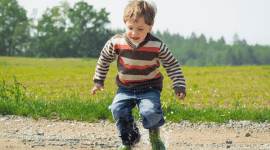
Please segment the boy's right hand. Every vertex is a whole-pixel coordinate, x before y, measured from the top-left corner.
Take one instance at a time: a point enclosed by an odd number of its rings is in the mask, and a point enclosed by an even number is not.
[[[95,85],[95,86],[91,91],[92,96],[94,96],[96,91],[104,91],[104,88],[100,85]]]

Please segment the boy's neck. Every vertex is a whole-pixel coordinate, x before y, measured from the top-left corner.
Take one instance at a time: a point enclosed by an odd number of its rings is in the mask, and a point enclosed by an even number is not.
[[[140,45],[142,45],[143,43],[143,45],[147,43],[150,39],[151,34],[149,32],[145,39],[140,42],[135,44],[136,43],[134,43],[130,40],[128,38],[126,34],[125,33],[125,37],[130,46],[136,51],[139,47],[140,49]]]
[[[132,41],[133,45],[137,46],[136,47],[146,39],[142,40],[142,41],[138,43],[133,43]]]

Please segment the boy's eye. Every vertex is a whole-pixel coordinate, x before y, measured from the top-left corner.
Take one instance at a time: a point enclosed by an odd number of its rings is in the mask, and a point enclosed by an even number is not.
[[[141,31],[143,31],[143,29],[138,29]]]
[[[134,28],[129,28],[131,30]]]

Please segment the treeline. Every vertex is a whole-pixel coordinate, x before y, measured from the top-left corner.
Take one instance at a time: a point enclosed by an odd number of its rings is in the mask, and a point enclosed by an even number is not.
[[[111,38],[115,34],[124,32],[124,30],[118,29],[109,29],[104,26],[110,23],[108,17],[109,13],[104,8],[97,12],[93,6],[82,1],[77,3],[72,7],[66,2],[61,2],[60,5],[52,8],[47,8],[41,18],[27,18],[25,9],[18,5],[17,0],[0,0],[0,56],[7,56],[40,57],[46,58],[51,57],[57,58],[74,57],[98,57],[100,52],[107,40]],[[211,38],[208,41],[202,33],[199,37],[193,32],[190,37],[185,38],[179,34],[172,34],[168,31],[157,31],[152,33],[166,43],[170,50],[179,61],[181,65],[193,66],[226,65],[270,65],[270,46],[254,45],[256,46],[248,45],[245,39],[240,39],[235,33],[233,45],[228,45],[223,37],[216,41]]]
[[[234,35],[233,40],[233,45],[226,44],[224,37],[221,37],[219,40],[215,41],[211,38],[208,41],[202,33],[199,37],[194,33],[191,34],[191,36],[185,39],[184,37],[178,34],[171,34],[167,31],[161,32],[157,31],[156,33],[152,33],[165,42],[171,51],[178,60],[182,65],[193,66],[209,66],[232,65],[270,65],[270,46],[263,46],[259,45],[251,46],[253,45],[248,45],[245,39],[241,40],[237,34]]]

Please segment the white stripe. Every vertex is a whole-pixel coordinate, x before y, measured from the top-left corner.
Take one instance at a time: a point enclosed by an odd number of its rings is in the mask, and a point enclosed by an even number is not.
[[[128,44],[125,39],[126,38],[118,38],[114,40],[115,45],[128,45]]]
[[[180,80],[176,81],[178,82],[174,82],[174,84],[182,84],[180,85],[185,84],[185,82]]]
[[[109,71],[109,67],[105,67],[97,66],[95,70],[100,70],[101,71],[102,70]]]
[[[169,60],[168,59],[167,63],[172,63],[173,60],[175,63],[176,59],[175,60],[174,56]],[[168,56],[168,58],[172,56],[172,54]]]
[[[103,65],[102,63],[98,63],[97,67],[105,68],[109,68],[109,65]]]
[[[179,81],[180,82],[184,82],[181,80],[186,80],[183,78],[175,78],[171,81],[173,81],[173,83],[175,83]]]
[[[187,87],[183,84],[179,84],[171,86],[174,88],[175,87],[182,87],[186,88]]]
[[[102,80],[104,80],[104,76],[103,78],[99,75],[95,75],[93,79]]]
[[[180,76],[178,75],[182,74],[182,71],[176,70],[178,71],[176,71],[169,73],[168,72],[168,76],[172,76],[173,74],[178,73],[176,76]]]
[[[147,42],[144,46],[145,47],[155,47],[160,48],[161,42],[155,41],[151,41]]]
[[[119,77],[120,79],[129,80],[138,80],[151,79],[155,77],[159,72],[158,70],[154,70],[154,71],[149,74],[150,75],[131,75],[123,74],[119,72],[118,71]]]
[[[158,59],[156,58],[154,58],[154,59],[150,61],[142,60],[136,60],[123,57],[121,57],[125,64],[133,65],[142,66],[149,65],[153,65],[157,63]]]
[[[182,70],[178,67],[177,66],[167,69],[166,67],[166,71],[172,72],[176,71],[181,70],[181,74],[182,72]]]

